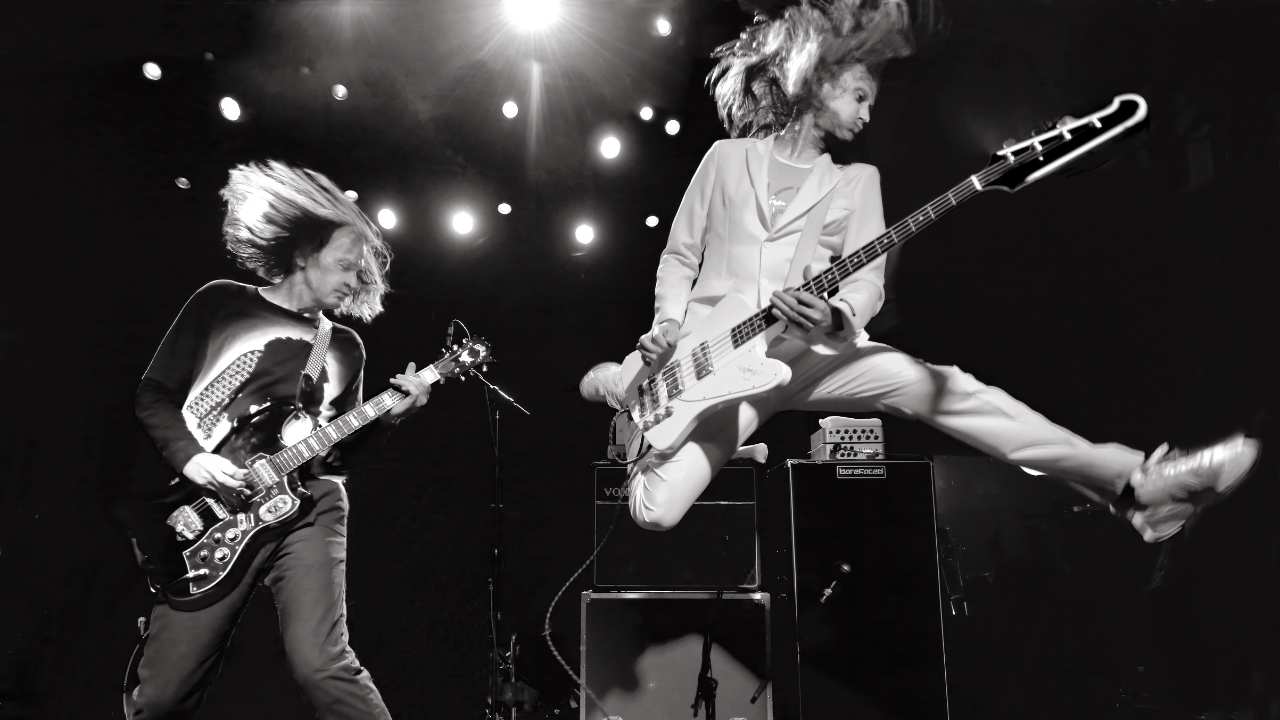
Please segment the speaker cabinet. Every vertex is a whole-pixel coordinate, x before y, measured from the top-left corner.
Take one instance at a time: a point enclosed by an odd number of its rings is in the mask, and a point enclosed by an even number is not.
[[[782,719],[854,717],[866,720],[945,720],[949,713],[931,463],[926,460],[790,461],[771,469],[765,484],[767,510],[763,519],[765,589],[773,593],[775,710]]]
[[[735,720],[769,720],[773,718],[768,668],[770,597],[765,593],[666,591],[582,593],[581,620],[581,679],[603,705],[603,709],[584,692],[579,720],[673,720],[678,718],[713,717]],[[714,678],[713,713],[701,702],[695,714],[693,707],[704,673]]]
[[[719,472],[679,525],[666,532],[646,531],[634,523],[629,515],[626,465],[596,465],[594,475],[594,539],[597,544],[612,524],[612,533],[593,563],[593,586],[597,589],[677,590],[716,589],[750,590],[759,588],[759,557],[757,539],[757,469],[752,464],[730,464]]]

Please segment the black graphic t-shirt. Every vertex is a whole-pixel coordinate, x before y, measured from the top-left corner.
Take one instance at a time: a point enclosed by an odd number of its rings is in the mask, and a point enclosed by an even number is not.
[[[311,352],[317,321],[264,299],[257,287],[222,279],[203,286],[187,301],[157,350],[139,386],[136,401],[137,417],[170,466],[180,472],[193,455],[213,450],[226,436],[232,422],[272,401],[291,402],[298,391],[299,378]],[[351,328],[335,323],[320,379],[301,398],[305,410],[324,424],[361,403],[365,352],[360,338]],[[346,476],[333,452],[312,466],[313,474],[340,480]]]

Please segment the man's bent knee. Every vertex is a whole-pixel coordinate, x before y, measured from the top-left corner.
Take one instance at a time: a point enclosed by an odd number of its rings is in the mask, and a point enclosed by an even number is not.
[[[656,498],[650,493],[641,492],[632,496],[630,504],[631,515],[636,524],[645,530],[662,532],[673,529],[682,519],[688,508],[684,507],[673,507]]]

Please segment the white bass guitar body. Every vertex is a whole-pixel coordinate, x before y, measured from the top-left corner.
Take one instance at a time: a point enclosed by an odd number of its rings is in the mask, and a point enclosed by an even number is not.
[[[625,385],[625,402],[633,421],[656,452],[671,453],[687,438],[702,416],[719,408],[755,397],[790,381],[791,369],[784,361],[766,356],[769,343],[780,333],[776,331],[754,335],[736,347],[725,347],[724,334],[756,308],[742,296],[730,295],[722,299],[703,320],[679,341],[669,363],[655,370],[644,365],[639,352],[633,352],[624,359],[621,372]]]

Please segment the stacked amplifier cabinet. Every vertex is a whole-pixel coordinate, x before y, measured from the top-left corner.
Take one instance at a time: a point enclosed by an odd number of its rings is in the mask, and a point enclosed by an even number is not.
[[[922,460],[790,461],[771,469],[762,487],[762,588],[772,595],[774,717],[784,720],[807,718],[880,718],[896,720],[947,720],[949,713],[931,462]]]
[[[757,469],[753,464],[730,464],[720,471],[677,527],[662,533],[642,529],[630,518],[626,465],[599,464],[594,467],[594,547],[612,527],[612,533],[594,561],[593,586],[598,590],[747,590],[759,588],[760,578],[757,533]]]
[[[581,678],[594,697],[584,692],[579,719],[668,720],[693,717],[750,720],[772,720],[769,674],[769,596],[765,593],[690,591],[649,591],[641,592],[587,592],[582,594]],[[697,712],[691,708],[699,697]]]

